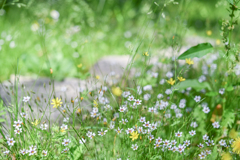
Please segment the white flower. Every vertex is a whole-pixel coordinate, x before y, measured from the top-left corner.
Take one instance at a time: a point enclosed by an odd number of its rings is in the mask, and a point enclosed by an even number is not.
[[[224,94],[225,90],[225,88],[221,88],[220,90],[219,88],[219,93],[222,94]]]
[[[80,145],[81,144],[82,144],[86,142],[86,139],[82,138],[79,140]]]
[[[14,125],[13,126],[17,128],[21,127],[22,121],[18,120],[19,121],[14,121]]]
[[[172,90],[170,89],[166,89],[165,94],[169,95],[172,94]]]
[[[102,136],[106,134],[107,130],[103,131],[103,129],[100,130],[102,131],[98,131],[98,135]]]
[[[201,97],[199,96],[195,96],[194,100],[197,102],[199,102],[201,99]]]
[[[26,118],[27,114],[22,112],[21,114],[20,112],[20,114],[22,118]]]
[[[204,107],[203,110],[204,113],[209,113],[210,111],[209,107]]]
[[[221,145],[222,146],[226,146],[226,141],[222,139],[219,141],[220,146]]]
[[[130,147],[134,150],[137,150],[138,149],[138,145],[136,144],[132,144],[132,147]]]
[[[194,128],[198,127],[198,124],[195,122],[191,122],[190,126]]]
[[[126,91],[122,93],[122,95],[124,98],[128,97],[131,93],[128,91]]]
[[[146,91],[151,91],[152,89],[152,85],[147,85],[143,87],[143,90]]]
[[[179,132],[175,133],[176,138],[177,137],[181,137],[182,136],[182,132],[177,131]]]
[[[151,97],[151,95],[149,94],[144,94],[143,100],[144,99],[146,101],[148,101]]]
[[[163,98],[163,94],[158,94],[157,97],[158,99]]]
[[[67,117],[63,119],[63,122],[68,123],[69,121],[69,117]]]
[[[48,125],[46,124],[41,124],[40,127],[40,129],[45,130],[47,130]]]
[[[205,152],[201,152],[199,155],[200,160],[201,159],[205,159],[206,155],[206,153]]]
[[[192,136],[194,136],[196,133],[196,131],[192,130],[188,133]]]
[[[25,155],[27,153],[25,149],[21,149],[23,150],[20,150],[20,154]]]
[[[8,155],[10,152],[11,151],[7,150],[3,152],[4,155]]]
[[[15,48],[16,46],[15,42],[13,41],[11,41],[9,45],[10,48]]]
[[[169,72],[166,73],[166,75],[169,79],[173,77],[173,73],[169,71]]]
[[[14,138],[8,138],[8,141],[7,142],[9,146],[13,146],[15,142],[13,139]]]
[[[215,122],[213,123],[212,124],[214,128],[219,128],[220,127],[219,122]]]
[[[159,84],[163,85],[165,83],[165,79],[161,79],[159,83]]]
[[[143,122],[141,123],[145,122],[145,117],[141,117],[140,120],[140,122]]]
[[[123,129],[121,129],[118,127],[119,128],[114,130],[118,133],[116,134],[120,134]]]
[[[128,100],[131,101],[135,101],[134,96],[132,96],[132,95],[128,97]]]
[[[64,146],[70,145],[68,144],[72,141],[68,139],[64,139],[62,143]]]
[[[53,19],[58,20],[60,15],[60,13],[58,11],[54,10],[53,9],[50,13],[50,15]]]
[[[26,102],[28,102],[30,99],[30,97],[28,96],[24,97],[23,96],[23,101]]]
[[[14,130],[15,134],[20,134],[22,132],[22,128],[15,127],[17,128]]]
[[[42,153],[43,156],[47,156],[47,152],[49,151],[43,150]]]
[[[136,101],[135,99],[135,103],[138,105],[140,105],[142,101],[142,100],[137,99]]]
[[[209,138],[210,137],[205,134],[203,137],[203,140],[208,140]]]

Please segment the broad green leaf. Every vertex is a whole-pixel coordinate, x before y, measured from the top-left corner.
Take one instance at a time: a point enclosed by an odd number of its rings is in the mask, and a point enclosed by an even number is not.
[[[182,90],[187,88],[190,87],[196,89],[198,91],[206,88],[211,91],[212,90],[209,84],[210,83],[204,82],[200,83],[198,80],[194,79],[192,80],[186,80],[182,82],[180,82],[180,83],[177,87],[176,85],[176,89]]]
[[[218,94],[218,92],[209,92],[204,95],[209,96],[211,97],[212,96],[217,96]]]
[[[232,91],[234,89],[233,86],[230,86],[226,88],[226,91]]]
[[[227,109],[228,110],[224,110],[221,124],[222,127],[228,127],[228,125],[231,129],[232,128],[232,124],[234,124],[235,118],[235,114],[233,110]]]
[[[196,57],[200,58],[207,54],[212,52],[213,50],[213,46],[209,43],[202,43],[200,44],[199,44],[195,46],[192,47],[179,56],[178,59],[182,59],[183,60],[187,58],[192,58]]]

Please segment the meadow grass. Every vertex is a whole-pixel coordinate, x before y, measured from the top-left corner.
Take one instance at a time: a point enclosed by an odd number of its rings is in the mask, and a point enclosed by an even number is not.
[[[147,40],[141,35],[148,32],[144,29],[150,26],[142,27],[144,31],[135,37],[138,42],[128,50],[131,59],[122,77],[115,83],[111,84],[98,76],[93,75],[95,83],[102,83],[101,87],[91,90],[80,90],[75,99],[65,103],[60,97],[54,97],[54,86],[49,91],[53,96],[48,98],[46,108],[60,112],[63,118],[59,124],[44,119],[45,111],[38,113],[37,118],[30,112],[33,94],[21,95],[21,99],[18,98],[18,79],[16,78],[12,90],[14,94],[13,101],[6,107],[4,102],[0,103],[1,116],[10,118],[9,122],[2,123],[0,133],[2,137],[1,142],[1,151],[0,155],[2,159],[122,159],[152,159],[221,159],[225,160],[238,159],[240,153],[239,124],[239,73],[238,54],[239,47],[232,37],[237,17],[237,0],[232,1],[228,0],[228,6],[231,14],[228,20],[222,20],[221,26],[223,46],[213,48],[211,53],[204,56],[194,51],[183,61],[178,59],[182,56],[173,55],[169,58],[165,58],[165,63],[150,64],[150,60],[154,57],[154,51],[150,46],[155,43],[154,36]],[[61,73],[65,76],[64,71],[56,66],[60,61],[68,74],[67,61],[63,58],[53,63],[54,58],[60,58],[56,55],[49,55],[49,41],[53,41],[56,37],[48,39],[45,31],[37,34],[36,42],[39,40],[41,53],[47,62],[45,68],[32,71],[39,75],[44,71],[50,78],[53,85],[55,80],[62,78],[57,76]],[[180,49],[182,36],[172,36],[167,40],[169,46],[176,51]],[[69,63],[76,67],[76,73],[85,63],[69,59]],[[175,22],[171,30],[180,29],[178,33],[184,35],[185,31],[181,28],[184,24]],[[161,11],[159,14],[163,20],[162,9],[155,10],[155,6],[164,8],[164,4],[153,3],[153,11]],[[23,64],[16,64],[15,75],[18,76]],[[89,102],[91,107],[90,112],[86,110],[83,101]],[[174,1],[166,1],[166,5],[180,5],[184,8],[183,4],[172,4]],[[84,46],[88,44],[83,37],[81,45]],[[135,74],[129,75],[132,68],[136,69]],[[54,11],[52,16],[57,18],[58,12]],[[150,27],[149,31],[153,35],[155,29]],[[40,25],[36,24],[33,29],[40,29]],[[111,79],[115,78],[114,74],[107,76]],[[58,24],[53,20],[53,25],[48,27],[53,27]],[[113,51],[117,44],[110,47]],[[167,64],[167,70],[161,69]],[[35,61],[26,60],[26,62],[33,63]],[[119,40],[114,34],[112,38]],[[93,52],[99,49],[91,48]],[[110,45],[113,39],[108,40]],[[160,57],[160,63],[164,59]],[[29,47],[33,47],[30,42]],[[72,42],[72,46],[77,44]],[[2,117],[1,122],[5,122]]]

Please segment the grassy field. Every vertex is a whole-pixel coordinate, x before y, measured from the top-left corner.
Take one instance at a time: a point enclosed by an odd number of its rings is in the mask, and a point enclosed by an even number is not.
[[[156,1],[135,0],[127,1],[76,1],[72,0],[60,1],[51,0],[38,2],[34,1],[6,0],[0,3],[4,10],[0,11],[0,46],[0,81],[8,79],[11,74],[49,76],[53,87],[46,91],[54,96],[45,99],[37,93],[29,92],[18,98],[18,83],[17,78],[14,86],[7,87],[12,97],[12,102],[7,103],[0,101],[1,128],[0,151],[1,159],[25,159],[29,160],[52,159],[65,159],[134,160],[179,159],[238,160],[240,155],[239,118],[239,83],[240,70],[239,57],[239,27],[238,23],[240,0],[217,0],[188,0],[176,1],[172,0]],[[89,75],[88,70],[98,59],[106,55],[130,55],[132,59],[131,64],[135,61],[136,74],[131,76],[126,74],[113,84],[106,81],[99,87],[93,90],[79,88],[76,97],[65,103],[62,98],[54,95],[54,82],[69,77],[79,77],[85,80]],[[202,43],[189,49],[178,57],[167,57],[164,65],[168,65],[167,69],[148,63],[151,58],[164,48],[179,49],[183,46],[187,46],[185,38],[193,35],[211,38],[220,44],[214,47],[209,43]],[[47,119],[45,113],[47,109],[60,113],[63,117],[58,121],[50,121],[51,113]],[[92,78],[94,85],[103,81],[93,74]],[[38,104],[40,108],[38,113],[31,112],[33,106]],[[44,100],[48,104],[45,106],[40,105]],[[87,102],[91,109],[87,111],[86,106]],[[11,120],[6,122],[6,116]],[[118,78],[113,75],[110,79]],[[163,58],[158,59],[161,63]]]
[[[147,1],[124,1],[118,2],[99,0],[101,1],[68,1],[46,1],[41,2],[29,1],[18,1],[14,4],[10,3],[12,1],[6,1],[5,12],[0,18],[1,45],[0,64],[1,65],[0,76],[1,81],[8,79],[10,75],[15,73],[16,64],[18,58],[19,64],[20,74],[27,75],[32,75],[49,76],[49,70],[50,66],[56,73],[55,79],[61,80],[65,77],[82,77],[95,62],[104,55],[122,55],[131,54],[129,46],[138,46],[141,42],[140,51],[155,50],[166,48],[171,44],[171,40],[173,36],[179,38],[178,43],[181,43],[187,35],[194,35],[207,36],[206,32],[211,29],[213,39],[217,39],[221,38],[219,34],[219,20],[227,16],[227,12],[222,3],[215,1],[191,1],[187,0],[173,4],[168,1],[159,2]],[[82,63],[83,67],[80,74],[77,65]],[[163,2],[171,5],[163,6]]]

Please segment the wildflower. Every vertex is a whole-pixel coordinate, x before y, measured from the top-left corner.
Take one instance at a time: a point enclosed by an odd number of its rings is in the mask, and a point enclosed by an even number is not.
[[[155,146],[154,149],[161,147],[163,145],[159,145],[161,144],[156,142],[154,145]]]
[[[179,153],[182,153],[184,150],[184,146],[183,145],[179,145],[177,150],[178,150]]]
[[[212,140],[207,140],[209,141],[205,142],[207,145],[207,146],[211,146],[214,145],[214,141]]]
[[[98,108],[98,102],[95,100],[93,101],[94,107]]]
[[[147,85],[143,87],[143,90],[146,91],[151,91],[152,89],[152,85]]]
[[[67,117],[63,119],[63,122],[68,123],[69,121],[69,117]]]
[[[24,97],[23,98],[23,102],[28,102],[30,99],[30,97],[28,96]]]
[[[225,90],[225,88],[221,88],[220,90],[219,88],[219,93],[222,94],[224,94]]]
[[[176,138],[177,137],[181,137],[182,136],[182,132],[177,131],[179,132],[175,133]]]
[[[20,134],[22,132],[22,128],[15,127],[17,128],[14,130],[15,134]]]
[[[206,133],[203,137],[203,140],[208,140],[209,139],[209,135],[208,137]]]
[[[204,107],[203,110],[204,113],[209,113],[210,111],[209,107]]]
[[[228,152],[223,152],[221,159],[222,160],[232,160],[232,157],[230,153]]]
[[[76,66],[79,68],[83,67],[82,66],[82,63],[81,63]]]
[[[52,99],[52,103],[50,104],[54,105],[53,108],[56,108],[61,107],[61,106],[63,102],[60,101],[62,100],[57,98],[55,99],[56,98]]]
[[[185,142],[184,140],[184,144],[187,146],[191,145],[190,144],[190,140],[186,140]]]
[[[240,138],[238,138],[240,137],[236,138],[234,142],[232,143],[231,147],[233,148],[233,152],[238,153],[236,154],[240,154]]]
[[[66,149],[63,149],[62,153],[67,153],[69,150],[69,148],[64,148]]]
[[[201,97],[199,96],[195,96],[194,100],[197,102],[199,102],[201,99]]]
[[[141,117],[140,120],[140,122],[143,122],[141,123],[145,122],[145,117]]]
[[[41,124],[40,127],[40,129],[45,130],[47,130],[48,125],[46,124]]]
[[[50,15],[54,20],[58,20],[58,19],[60,15],[60,13],[58,11],[54,10],[53,9],[50,13]]]
[[[32,125],[36,126],[41,122],[39,120],[35,120],[35,122],[31,122],[32,124]]]
[[[165,146],[171,145],[170,144],[169,140],[165,140],[163,143],[164,147]]]
[[[169,72],[166,73],[166,77],[171,78],[173,77],[173,73],[169,71]]]
[[[226,141],[222,139],[219,141],[220,146],[221,145],[222,146],[226,146]]]
[[[177,77],[180,82],[187,80],[186,79],[182,77]]]
[[[134,101],[134,99],[135,101],[134,96],[132,96],[132,95],[128,97],[129,102],[130,101]]]
[[[11,151],[7,150],[3,152],[4,155],[8,155],[10,152]]]
[[[149,122],[149,121],[145,122],[144,122],[143,126],[145,127],[149,127],[150,129],[151,125]]]
[[[143,55],[145,56],[149,56],[148,52],[144,52]]]
[[[165,93],[168,95],[172,94],[172,90],[170,89],[166,89]]]
[[[206,153],[205,152],[201,152],[199,155],[200,160],[201,159],[205,159],[206,155]]]
[[[120,134],[123,129],[121,129],[118,127],[119,128],[114,130],[118,133],[116,134]]]
[[[7,142],[9,146],[13,146],[15,142],[13,139],[14,138],[8,138],[8,141]]]
[[[42,153],[43,156],[47,156],[47,152],[49,151],[43,150]]]
[[[82,138],[79,140],[80,145],[81,144],[82,144],[86,142],[86,139]]]
[[[20,154],[25,155],[27,153],[25,149],[21,149],[23,150],[20,150]]]
[[[142,133],[143,132],[143,128],[142,127],[138,127],[137,129],[138,133]]]
[[[14,121],[14,125],[13,126],[17,128],[21,127],[21,125],[22,121],[18,120],[19,121]]]
[[[100,130],[102,131],[98,131],[98,135],[102,136],[106,134],[107,130],[103,131],[103,129]]]
[[[35,147],[30,147],[29,151],[28,149],[29,156],[36,154],[37,152]]]
[[[137,140],[139,135],[137,131],[130,133],[131,134],[130,138],[132,139],[133,142],[136,138]]]
[[[158,94],[157,97],[158,99],[163,98],[163,94]]]
[[[142,101],[142,100],[137,99],[136,101],[135,99],[135,103],[138,105],[140,105]]]
[[[170,78],[170,80],[167,80],[167,84],[168,82],[170,85],[174,85],[175,81],[175,80],[172,79],[174,78]]]
[[[177,143],[176,140],[172,140],[171,143],[174,147]]]
[[[62,143],[65,147],[66,146],[72,141],[68,139],[64,139]]]
[[[130,147],[134,150],[137,150],[138,146],[137,144],[132,144],[132,147]]]
[[[213,31],[210,30],[206,31],[206,34],[209,36],[213,35],[212,34],[212,32]]]
[[[190,65],[195,63],[190,59],[192,58],[186,59],[188,58],[185,59],[187,64]]]
[[[116,96],[121,96],[122,92],[123,91],[119,88],[121,87],[112,87],[112,93]]]
[[[154,134],[153,136],[150,132],[150,135],[148,137],[151,142],[154,138]]]
[[[198,146],[199,148],[203,148],[204,146],[204,145],[200,143]]]
[[[206,153],[207,155],[211,154],[211,150],[208,150],[207,148]]]
[[[27,114],[25,113],[20,113],[20,114],[22,118],[26,118]]]
[[[219,128],[220,127],[219,122],[215,122],[213,123],[212,124],[214,128]]]

